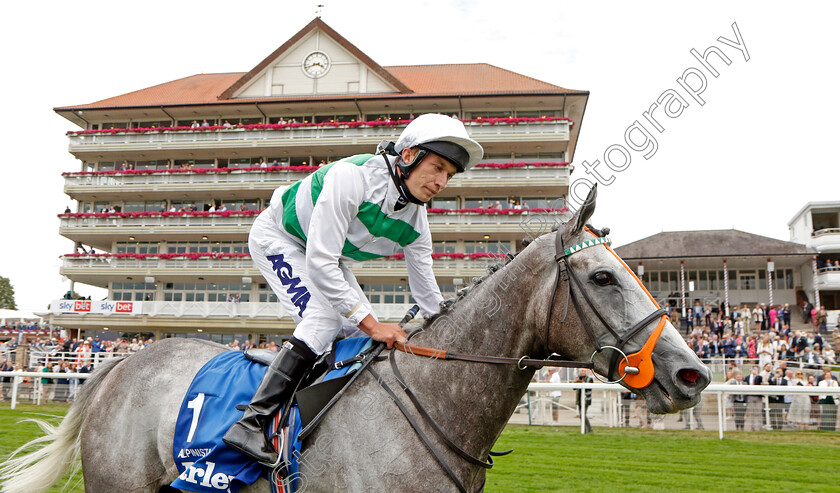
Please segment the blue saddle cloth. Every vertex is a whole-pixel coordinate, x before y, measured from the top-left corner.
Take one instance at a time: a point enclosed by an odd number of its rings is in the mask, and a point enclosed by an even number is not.
[[[252,484],[262,476],[269,478],[270,472],[265,467],[226,445],[222,440],[223,435],[243,414],[236,406],[249,404],[266,370],[266,366],[248,360],[242,351],[226,351],[208,361],[196,375],[182,403],[177,419],[173,445],[173,457],[180,475],[170,486],[185,491],[205,493],[224,492],[236,493],[243,486]],[[289,413],[289,421],[282,426],[285,447],[280,452],[289,464],[288,477],[280,486],[269,480],[275,490],[295,492],[302,444],[297,439],[302,427],[295,405]],[[370,337],[359,337],[338,341],[334,347],[335,361],[342,361],[353,357],[371,345]],[[324,381],[342,376],[358,367],[359,363],[328,372]],[[276,417],[273,425],[279,428]]]

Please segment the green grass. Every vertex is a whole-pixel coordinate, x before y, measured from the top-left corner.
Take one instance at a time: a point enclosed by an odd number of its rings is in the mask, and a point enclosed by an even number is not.
[[[717,432],[663,431],[596,428],[593,434],[581,435],[578,428],[529,427],[522,425],[509,425],[497,443],[495,450],[516,449],[514,453],[496,459],[496,465],[488,474],[486,492],[491,493],[500,492],[677,491],[783,491],[840,492],[840,434],[825,432],[796,432],[726,433],[724,441],[718,440]]]
[[[722,491],[778,492],[783,491],[840,492],[840,433],[794,431],[750,433],[727,432],[722,442],[716,432],[662,431],[596,428],[593,434],[581,435],[576,427],[532,427],[510,424],[496,445],[495,450],[516,449],[511,455],[496,458],[496,466],[488,472],[487,493],[510,492],[581,492]],[[17,424],[20,420],[29,417],[62,416],[68,408],[60,405],[20,405],[13,411],[4,402],[0,407],[0,457],[4,458],[21,444],[37,436],[39,432],[33,423]],[[83,492],[82,485],[76,485],[70,492]],[[57,486],[49,491],[57,493],[62,489]]]

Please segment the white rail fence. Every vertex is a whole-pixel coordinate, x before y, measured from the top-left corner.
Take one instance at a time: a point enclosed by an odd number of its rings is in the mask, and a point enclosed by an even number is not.
[[[528,424],[575,424],[573,420],[567,419],[571,412],[577,411],[575,419],[579,418],[581,433],[586,432],[586,420],[590,418],[597,423],[613,428],[626,426],[630,404],[621,398],[627,390],[616,384],[590,383],[531,383],[524,399],[528,402],[520,406],[516,411],[524,410],[528,411]],[[707,406],[710,401],[716,403],[716,413],[705,414],[716,414],[719,438],[723,439],[727,423],[733,417],[727,417],[727,395],[761,396],[760,419],[762,429],[770,429],[774,419],[783,419],[782,405],[769,402],[769,396],[794,396],[802,394],[809,396],[833,396],[835,401],[840,401],[840,387],[831,388],[823,387],[712,384],[702,392],[703,400]],[[11,399],[11,408],[15,409],[19,400],[27,400],[36,405],[51,399],[71,402],[82,380],[89,378],[91,373],[21,372],[3,372],[0,377],[11,380],[2,384],[2,397]],[[680,413],[686,429],[704,429],[701,418],[702,406]],[[578,389],[583,393],[592,390],[592,405],[587,406],[585,398],[581,399],[583,412],[575,408],[575,393]],[[828,414],[836,431],[837,404],[813,404]],[[561,423],[552,420],[553,405],[559,408],[567,418]],[[69,384],[43,383],[43,379],[67,380]],[[551,398],[550,392],[567,391],[563,398]],[[657,416],[660,423],[667,417]],[[637,407],[643,406],[644,401],[638,401]],[[664,422],[662,427],[652,426],[653,429],[664,429]],[[517,422],[516,413],[510,422]],[[645,420],[646,410],[640,420]]]

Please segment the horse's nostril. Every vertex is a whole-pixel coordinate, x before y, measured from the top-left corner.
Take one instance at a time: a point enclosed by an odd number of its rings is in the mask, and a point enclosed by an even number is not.
[[[691,369],[683,369],[678,372],[678,376],[688,384],[696,384],[696,383],[700,376],[700,374],[698,371]]]

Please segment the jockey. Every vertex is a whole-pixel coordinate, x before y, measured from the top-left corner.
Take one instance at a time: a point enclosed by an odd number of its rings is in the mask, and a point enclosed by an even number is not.
[[[379,322],[357,281],[345,263],[389,256],[404,248],[411,292],[425,314],[437,314],[442,298],[432,268],[432,245],[425,205],[444,188],[455,173],[466,171],[483,157],[483,148],[470,138],[460,121],[441,114],[423,114],[407,125],[395,144],[391,142],[380,143],[376,155],[355,155],[330,164],[291,186],[274,191],[269,207],[258,216],[249,234],[249,249],[254,262],[296,324],[296,329],[270,365],[243,417],[228,430],[224,437],[225,443],[265,464],[276,463],[278,456],[265,431],[271,416],[289,399],[299,383],[339,334],[349,338],[364,334],[391,347],[395,341],[405,341],[406,334],[398,325]]]

